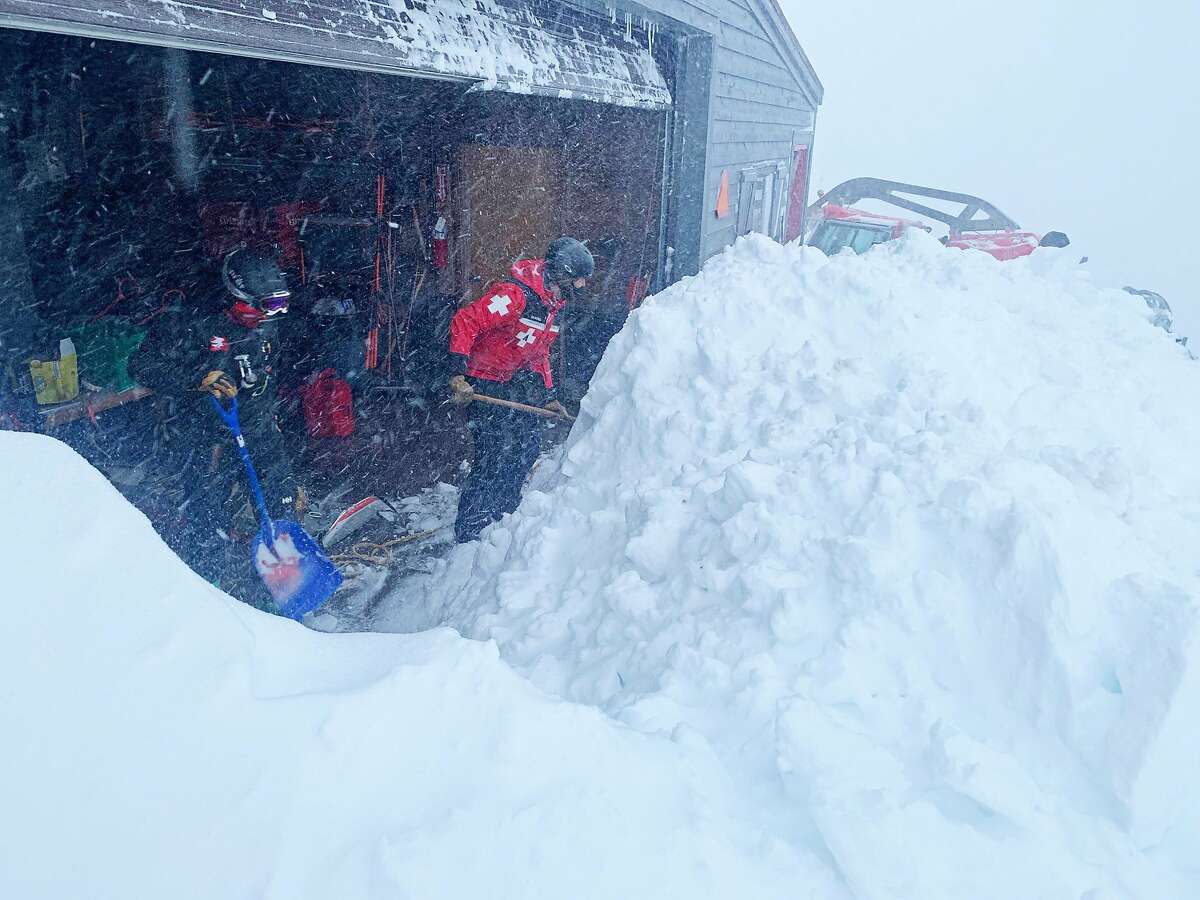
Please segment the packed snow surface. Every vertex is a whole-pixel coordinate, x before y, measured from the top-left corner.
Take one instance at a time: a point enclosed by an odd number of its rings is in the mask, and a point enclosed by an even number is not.
[[[1200,534],[1200,368],[1170,336],[1150,325],[1136,297],[1096,288],[1065,250],[1003,264],[980,252],[947,250],[928,235],[915,234],[857,258],[749,239],[644,306],[609,347],[565,451],[538,472],[518,512],[451,556],[434,577],[395,596],[378,627],[404,630],[439,622],[498,644],[502,657],[546,692],[598,708],[631,727],[713,754],[755,809],[754,823],[783,846],[814,857],[839,886],[816,895],[884,900],[1193,898],[1200,895],[1200,659],[1196,640]]]
[[[614,724],[598,711],[547,698],[501,663],[493,645],[469,641],[445,629],[421,635],[324,635],[261,613],[223,595],[186,569],[104,479],[64,445],[45,437],[0,432],[0,538],[5,646],[0,656],[0,897],[16,900],[180,900],[512,898],[715,897],[795,897],[791,884],[822,886],[822,874],[802,852],[782,845],[753,822],[753,810],[710,753]]]
[[[0,896],[27,898],[810,898],[824,900],[1178,900],[1200,896],[1200,669],[1196,639],[1200,492],[1197,364],[1124,293],[1097,290],[1061,251],[1005,263],[916,234],[860,257],[834,257],[751,238],[643,306],[609,348],[566,448],[538,468],[520,510],[389,599],[374,625],[394,631],[453,625],[418,634],[318,634],[229,600],[186,570],[115,491],[70,450],[48,438],[0,433],[0,550],[4,566],[0,781]]]

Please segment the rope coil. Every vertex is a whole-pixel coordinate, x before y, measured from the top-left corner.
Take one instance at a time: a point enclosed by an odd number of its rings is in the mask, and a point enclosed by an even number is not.
[[[394,561],[396,548],[430,538],[436,535],[440,529],[432,529],[380,542],[364,541],[356,543],[345,551],[332,557],[332,561],[339,566],[352,563],[356,563],[383,568],[388,567]]]

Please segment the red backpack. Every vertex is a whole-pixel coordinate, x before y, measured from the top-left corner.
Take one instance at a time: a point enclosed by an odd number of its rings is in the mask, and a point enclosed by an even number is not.
[[[316,374],[302,390],[302,403],[308,435],[313,438],[336,438],[347,437],[354,433],[355,426],[351,385],[346,381],[336,377],[336,371],[330,367]]]

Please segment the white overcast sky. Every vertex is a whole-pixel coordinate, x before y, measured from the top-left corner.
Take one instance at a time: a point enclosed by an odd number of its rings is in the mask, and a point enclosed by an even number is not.
[[[854,176],[869,175],[958,190],[985,197],[1031,231],[1064,230],[1089,261],[1097,282],[1157,289],[1174,306],[1179,331],[1200,339],[1200,0],[995,0],[987,3],[869,0],[779,0],[827,90],[818,118],[813,187],[827,188]]]

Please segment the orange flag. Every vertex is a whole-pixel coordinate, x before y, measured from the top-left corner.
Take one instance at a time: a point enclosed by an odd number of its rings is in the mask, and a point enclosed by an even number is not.
[[[728,171],[727,170],[722,173],[720,187],[718,193],[715,212],[716,218],[723,218],[729,215],[730,211],[730,180]]]

